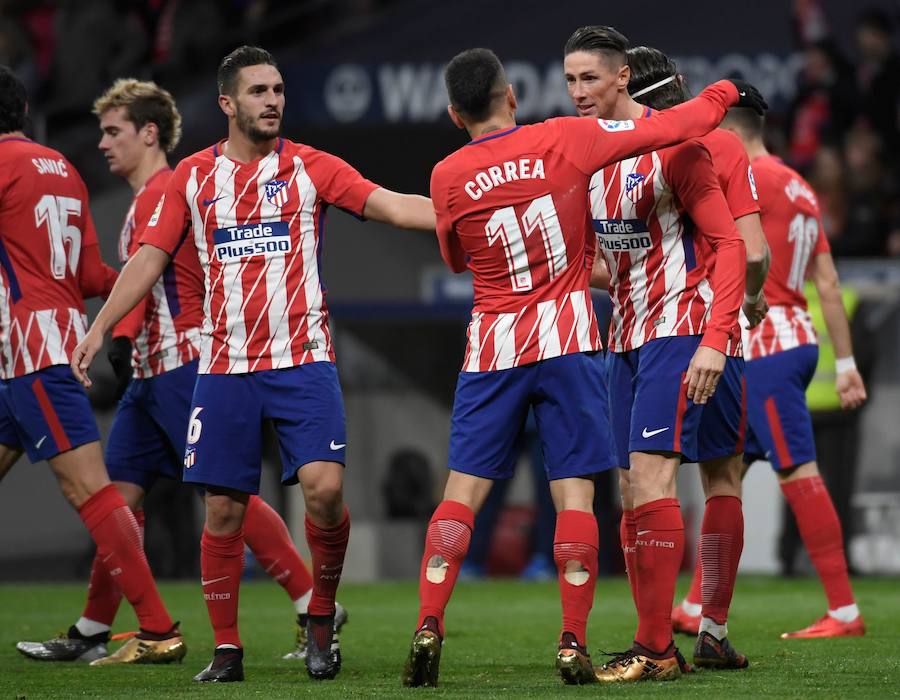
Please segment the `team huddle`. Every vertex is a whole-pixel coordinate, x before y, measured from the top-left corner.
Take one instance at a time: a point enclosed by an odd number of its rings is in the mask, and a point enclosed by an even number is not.
[[[83,660],[95,665],[181,661],[187,648],[157,589],[143,551],[143,499],[160,476],[196,484],[207,504],[201,546],[201,584],[215,639],[215,655],[194,681],[243,681],[243,646],[238,629],[238,597],[245,545],[288,595],[298,618],[296,646],[285,659],[303,659],[311,679],[332,679],[342,668],[338,633],[348,616],[336,598],[351,526],[342,494],[347,433],[320,271],[325,213],[329,205],[403,228],[436,231],[442,257],[453,272],[471,271],[475,300],[453,407],[446,488],[428,526],[420,572],[418,621],[401,679],[406,686],[437,686],[447,608],[478,513],[495,481],[513,476],[516,440],[533,410],[557,516],[554,547],[563,615],[555,668],[565,684],[675,679],[695,666],[740,669],[750,663],[728,640],[727,618],[743,543],[741,478],[754,458],[771,461],[826,591],[829,610],[817,623],[785,637],[863,635],[865,628],[850,587],[839,522],[818,471],[804,392],[817,363],[816,340],[801,287],[808,276],[817,284],[837,356],[837,390],[846,409],[861,405],[867,394],[855,366],[838,283],[812,189],[763,146],[765,102],[751,84],[723,79],[691,99],[674,63],[656,49],[635,47],[610,26],[577,29],[565,46],[565,77],[578,115],[520,127],[515,120],[516,98],[498,58],[486,48],[463,51],[445,67],[449,117],[473,139],[434,167],[430,199],[381,188],[340,159],[280,135],[286,87],[270,53],[244,46],[224,57],[218,72],[219,104],[228,121],[228,137],[170,167],[167,156],[179,142],[181,118],[169,93],[152,83],[120,79],[94,103],[110,171],[127,180],[135,195],[119,236],[120,274],[102,262],[83,180],[63,156],[24,137],[27,103],[21,81],[0,67],[0,342],[0,479],[25,450],[32,462],[46,460],[97,545],[84,612],[63,637],[18,643],[20,653],[39,660]],[[592,475],[617,467],[623,508],[621,542],[639,623],[630,650],[595,668],[587,651],[587,624],[595,593],[599,550]],[[311,568],[302,561],[280,516],[258,496],[263,420],[276,428],[284,483],[303,487]],[[681,462],[699,463],[706,500],[694,583],[686,600],[672,608],[686,538],[674,481]],[[107,334],[121,396],[104,454],[86,393],[89,369]],[[114,652],[108,653],[111,627],[123,595],[134,608],[141,629]],[[614,306],[606,345],[591,302],[591,287],[607,288]],[[690,665],[672,639],[675,631],[697,635]],[[97,295],[107,301],[89,328],[83,300]]]

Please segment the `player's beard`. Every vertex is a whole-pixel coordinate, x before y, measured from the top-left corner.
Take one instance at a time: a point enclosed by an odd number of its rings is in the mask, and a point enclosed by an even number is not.
[[[240,131],[251,141],[255,143],[261,143],[275,138],[280,135],[280,129],[281,121],[279,117],[277,125],[268,129],[264,129],[257,126],[257,118],[246,112],[237,107],[237,125]]]

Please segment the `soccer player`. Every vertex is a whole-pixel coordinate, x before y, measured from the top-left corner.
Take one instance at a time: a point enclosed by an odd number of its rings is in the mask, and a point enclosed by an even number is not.
[[[447,66],[445,77],[453,123],[469,132],[472,141],[436,165],[430,181],[442,256],[452,271],[473,271],[475,298],[467,350],[454,401],[449,453],[450,473],[443,497],[428,525],[420,576],[420,609],[403,679],[406,686],[435,686],[438,680],[445,610],[468,547],[475,517],[495,480],[511,477],[514,444],[530,407],[534,412],[558,517],[554,548],[564,617],[556,664],[565,683],[593,682],[595,678],[586,647],[586,625],[595,587],[598,537],[590,475],[610,467],[601,340],[591,304],[588,276],[595,243],[585,202],[591,175],[606,164],[710,131],[718,122],[723,107],[740,99],[732,82],[717,83],[691,103],[642,121],[612,121],[563,118],[520,128],[515,121],[516,100],[499,59],[488,49],[473,49],[457,55]],[[752,89],[741,87],[749,105],[755,98]]]
[[[731,343],[727,351],[724,379],[703,410],[699,429],[697,454],[706,502],[691,593],[693,604],[687,609],[683,603],[672,610],[673,629],[697,635],[694,651],[694,664],[703,667],[740,669],[748,666],[748,658],[734,650],[727,638],[727,618],[743,544],[743,517],[741,507],[741,481],[743,470],[743,450],[746,424],[743,349],[740,342]],[[731,214],[747,248],[746,290],[743,307],[751,327],[757,325],[765,315],[767,307],[762,290],[770,262],[768,246],[760,223],[759,208],[750,163],[742,143],[733,133],[720,128],[698,139],[709,151],[718,180]],[[626,58],[630,74],[627,90],[637,102],[652,109],[663,109],[687,100],[687,89],[675,63],[655,48],[634,47],[627,50]],[[701,238],[703,254],[709,268],[715,266],[715,254]],[[683,621],[689,611],[700,623],[689,630]]]
[[[807,628],[782,634],[782,638],[814,638],[865,635],[865,625],[850,586],[841,527],[829,494],[817,468],[811,421],[804,393],[814,373],[818,357],[816,337],[803,292],[804,280],[811,278],[818,291],[827,328],[835,349],[837,373],[835,387],[844,410],[858,409],[867,399],[866,389],[854,361],[849,325],[841,298],[839,281],[823,226],[818,201],[810,185],[801,176],[767,151],[763,142],[764,120],[741,109],[730,112],[722,127],[732,130],[743,141],[752,163],[758,189],[763,227],[772,251],[772,269],[765,283],[765,294],[771,306],[764,322],[745,335],[748,422],[747,461],[767,459],[777,474],[782,491],[795,516],[802,538],[827,595],[827,613]]]
[[[35,143],[24,136],[27,106],[24,85],[8,67],[0,66],[0,277],[0,359],[2,410],[0,417],[0,464],[9,465],[25,450],[33,463],[47,459],[65,496],[86,525],[114,582],[135,609],[140,627],[134,646],[141,651],[129,660],[144,663],[179,661],[187,651],[178,629],[161,600],[141,546],[139,525],[122,496],[106,475],[97,428],[87,396],[67,365],[75,344],[85,333],[84,298],[108,295],[116,276],[114,271],[102,263],[94,225],[89,212],[87,190],[75,168],[58,152]],[[75,628],[69,630],[69,638],[84,636]]]
[[[181,479],[184,447],[197,372],[204,291],[202,274],[195,247],[182,245],[146,297],[112,330],[113,348],[109,355],[124,391],[115,416],[106,449],[107,471],[142,527],[144,497],[159,477]],[[120,232],[119,249],[122,264],[140,248],[134,232],[146,225],[172,174],[167,159],[181,137],[181,117],[170,94],[153,83],[125,79],[117,81],[95,102],[94,111],[99,118],[102,135],[99,145],[113,173],[127,180],[135,195]],[[284,658],[305,658],[306,649],[305,622],[313,582],[280,516],[258,496],[249,498],[244,524],[245,541],[267,573],[283,587],[293,601],[298,614],[297,647]],[[110,629],[122,595],[99,556],[94,558],[86,608],[74,626],[81,635],[65,641],[53,640],[43,643],[20,642],[17,646],[27,656],[48,661],[105,656]],[[137,641],[130,641],[109,658],[109,662],[129,658]],[[340,627],[347,615],[337,604],[336,626]]]
[[[344,414],[320,272],[324,215],[331,204],[359,215],[407,228],[434,229],[434,213],[429,198],[392,192],[367,180],[341,159],[279,136],[285,100],[283,79],[272,56],[261,48],[243,46],[224,58],[218,70],[219,103],[228,120],[228,138],[181,161],[144,228],[135,233],[142,245],[129,259],[110,297],[73,357],[73,370],[89,386],[86,372],[106,333],[149,292],[182,246],[195,249],[204,278],[205,295],[197,380],[189,417],[183,479],[206,486],[207,517],[201,544],[202,585],[215,637],[215,658],[194,680],[223,682],[243,680],[243,649],[237,626],[238,596],[245,540],[246,514],[259,487],[262,420],[272,419],[278,436],[283,464],[282,483],[301,483],[306,503],[306,533],[312,556],[313,591],[308,606],[306,669],[314,679],[334,678],[342,662],[335,628],[335,598],[350,530],[349,516],[341,494],[346,443]]]
[[[592,178],[590,206],[600,248],[611,276],[609,288],[613,303],[608,361],[612,431],[623,501],[622,541],[638,615],[638,629],[632,649],[597,670],[600,681],[629,681],[674,678],[681,674],[681,660],[672,640],[671,605],[684,542],[682,517],[675,491],[675,475],[680,461],[696,461],[700,451],[710,449],[709,457],[723,458],[738,452],[742,361],[726,364],[728,349],[741,343],[737,320],[744,286],[745,248],[721,190],[707,147],[698,139],[606,167]],[[630,70],[626,60],[627,39],[612,27],[590,26],[575,31],[565,47],[565,71],[570,94],[581,116],[641,120],[654,114],[628,96]],[[701,417],[720,379],[733,407],[730,439],[712,447],[703,444]],[[716,458],[713,469],[704,470],[708,481],[728,483],[726,465]],[[716,265],[710,265],[707,247],[716,253]]]

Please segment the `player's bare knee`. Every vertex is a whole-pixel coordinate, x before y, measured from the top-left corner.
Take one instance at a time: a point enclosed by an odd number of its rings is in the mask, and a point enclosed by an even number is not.
[[[236,492],[216,491],[209,490],[206,496],[206,528],[213,535],[227,535],[235,532],[242,526],[244,514],[246,507],[247,494],[237,494]]]
[[[343,500],[342,481],[333,479],[323,479],[318,482],[304,487],[304,498],[307,512],[313,520],[317,521],[327,526],[333,526],[338,524],[342,518],[344,505]]]

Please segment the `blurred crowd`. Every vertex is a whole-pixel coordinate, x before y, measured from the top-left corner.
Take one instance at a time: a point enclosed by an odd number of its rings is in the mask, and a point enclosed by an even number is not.
[[[39,105],[43,126],[50,135],[91,122],[91,102],[117,77],[126,75],[155,79],[178,95],[179,88],[196,83],[200,75],[207,82],[222,54],[240,43],[258,42],[263,35],[268,48],[294,45],[306,38],[326,36],[340,18],[363,17],[389,4],[392,0],[308,0],[280,3],[269,0],[0,0],[0,63],[10,65],[24,79],[33,103]],[[843,47],[830,29],[822,0],[794,0],[795,29],[803,62],[793,103],[782,119],[771,120],[778,130],[772,134],[772,148],[810,179],[820,197],[827,233],[837,257],[900,255],[900,58],[896,46],[898,16],[879,9],[861,9],[852,32],[853,40]]]

